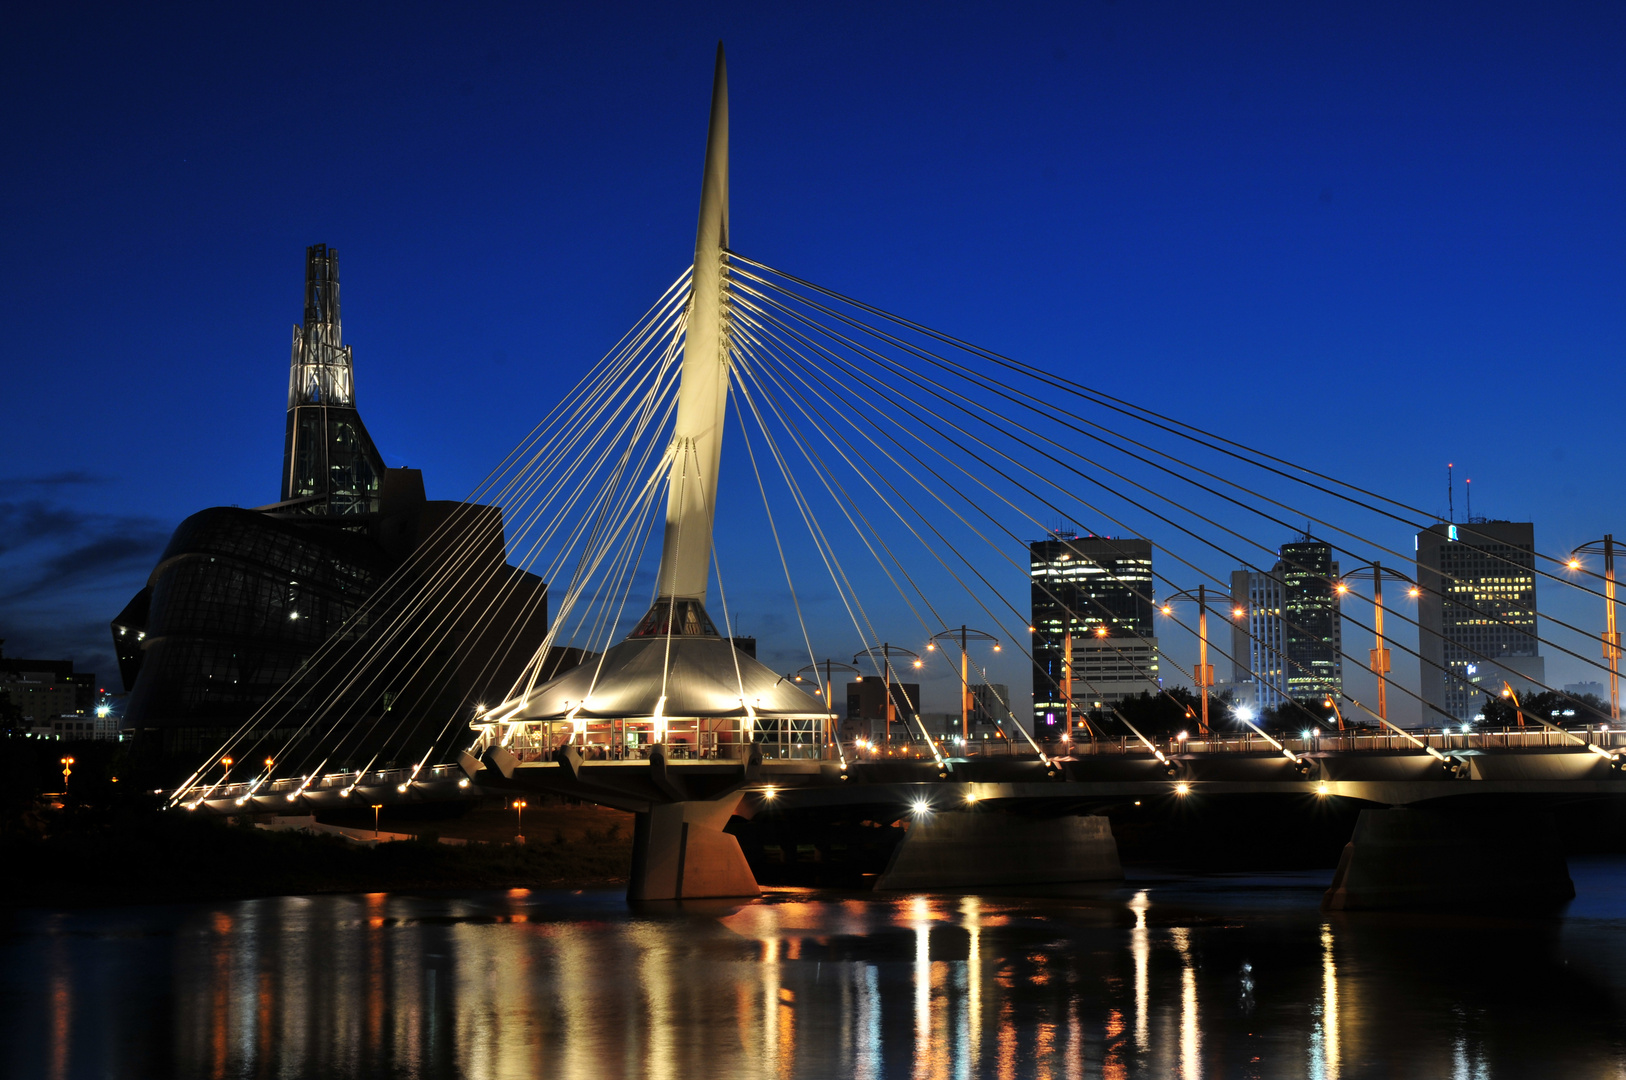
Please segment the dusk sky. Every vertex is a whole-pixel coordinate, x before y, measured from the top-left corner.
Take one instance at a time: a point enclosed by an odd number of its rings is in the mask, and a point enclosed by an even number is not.
[[[713,49],[726,41],[732,102],[732,245],[742,253],[972,341],[1441,513],[1447,460],[1473,481],[1475,514],[1536,522],[1537,547],[1553,555],[1626,524],[1618,486],[1626,297],[1626,12],[1619,4],[1015,4],[289,5],[19,5],[1,21],[5,425],[0,430],[0,631],[8,655],[70,656],[116,687],[107,622],[142,584],[175,523],[208,505],[270,503],[278,497],[291,326],[300,319],[305,246],[328,242],[341,252],[345,340],[355,348],[358,406],[388,464],[423,468],[431,498],[462,498],[691,260]],[[1602,613],[1544,584],[1540,603],[1591,627]],[[1598,677],[1569,662],[1548,660],[1551,683]]]

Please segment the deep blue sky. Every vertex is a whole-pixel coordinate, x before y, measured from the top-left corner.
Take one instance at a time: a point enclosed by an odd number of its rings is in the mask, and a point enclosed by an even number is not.
[[[67,653],[113,678],[104,624],[137,588],[173,524],[201,507],[276,498],[290,326],[299,319],[304,246],[325,241],[341,250],[346,339],[355,346],[360,409],[388,462],[424,468],[432,497],[461,497],[689,260],[713,50],[720,36],[728,45],[733,119],[732,238],[738,250],[949,331],[1180,415],[1224,415],[1250,441],[1430,507],[1442,504],[1445,461],[1475,479],[1475,512],[1536,521],[1538,545],[1557,553],[1612,528],[1626,532],[1618,486],[1626,221],[1626,8],[1608,4],[1022,4],[294,5],[20,6],[0,17],[5,418],[0,440],[0,630],[10,653]]]

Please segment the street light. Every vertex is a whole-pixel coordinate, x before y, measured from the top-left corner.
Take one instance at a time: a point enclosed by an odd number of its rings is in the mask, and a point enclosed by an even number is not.
[[[1199,605],[1199,632],[1200,654],[1194,677],[1201,700],[1201,713],[1198,733],[1204,736],[1209,735],[1209,698],[1214,681],[1213,668],[1208,662],[1208,648],[1207,615],[1210,602],[1206,592],[1206,585],[1200,584],[1195,591],[1181,590],[1166,598],[1161,610],[1164,615],[1172,615],[1172,603],[1177,600],[1186,599],[1194,600]],[[1231,608],[1232,617],[1240,619],[1246,614],[1246,608],[1235,603],[1234,599],[1228,598],[1223,602]]]
[[[999,651],[1000,643],[996,636],[986,632],[969,628],[964,624],[957,630],[945,630],[929,638],[927,649],[934,652],[939,638],[958,638],[961,651],[960,676],[962,685],[961,701],[962,739],[969,741],[969,716],[972,706],[972,693],[969,683],[968,650],[968,640],[991,641],[994,651]]]
[[[1504,680],[1502,696],[1511,699],[1515,707],[1518,725],[1521,729],[1525,727],[1525,718],[1521,704],[1516,693],[1509,683]]]
[[[371,808],[375,810],[375,841],[379,840],[379,817],[382,804],[371,804]]]
[[[65,794],[69,786],[72,769],[70,768],[75,762],[75,758],[71,756],[65,756],[60,759],[63,768],[62,772],[64,779],[64,792]]]
[[[891,670],[890,659],[893,655],[902,655],[910,657],[918,667],[919,655],[910,650],[883,642],[879,648],[865,650],[855,654],[852,659],[855,664],[863,657],[871,657],[878,652],[881,656],[885,682],[884,712],[886,742],[889,752],[891,747],[891,726],[894,721],[895,707],[891,691],[893,682]]]
[[[511,805],[516,811],[516,843],[524,844],[524,839],[522,827],[522,821],[523,809],[528,805],[526,801],[522,800],[515,800]]]
[[[1390,651],[1385,644],[1383,625],[1384,614],[1382,584],[1385,573],[1408,584],[1408,597],[1417,598],[1421,591],[1414,580],[1395,570],[1382,567],[1381,562],[1375,561],[1342,574],[1334,590],[1341,597],[1350,593],[1348,582],[1359,577],[1370,577],[1374,583],[1374,624],[1375,644],[1369,655],[1369,666],[1378,679],[1377,711],[1380,721],[1387,721],[1386,708],[1386,692],[1387,674],[1391,669]]]
[[[1579,570],[1583,567],[1579,556],[1583,553],[1602,553],[1604,557],[1605,601],[1606,627],[1603,633],[1603,655],[1609,665],[1611,721],[1618,723],[1620,719],[1619,667],[1621,654],[1620,635],[1616,627],[1616,585],[1614,567],[1614,546],[1612,534],[1605,534],[1601,540],[1591,541],[1574,549],[1567,565],[1570,570]]]
[[[794,672],[781,678],[781,682],[787,679],[801,681],[804,674],[816,675],[822,670],[824,676],[822,690],[829,722],[833,728],[835,716],[833,705],[833,681],[832,674],[834,670],[850,671],[861,676],[861,670],[854,665],[839,663],[828,658],[821,663],[809,664]],[[827,743],[836,743],[835,731],[827,732]]]

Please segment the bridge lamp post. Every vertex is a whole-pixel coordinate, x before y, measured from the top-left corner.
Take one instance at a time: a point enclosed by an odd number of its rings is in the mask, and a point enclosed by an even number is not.
[[[935,652],[939,638],[958,639],[961,655],[960,659],[962,743],[969,744],[969,716],[972,706],[972,692],[969,683],[968,640],[990,641],[994,652],[1002,650],[999,640],[995,635],[979,630],[969,628],[963,624],[958,630],[945,630],[928,639],[927,650]]]
[[[1612,534],[1605,534],[1601,540],[1591,541],[1574,549],[1566,566],[1572,571],[1583,570],[1581,554],[1601,553],[1604,557],[1605,609],[1606,620],[1603,635],[1603,655],[1609,666],[1611,721],[1618,724],[1621,716],[1620,707],[1619,670],[1622,651],[1616,620],[1616,582],[1614,566],[1615,547]]]
[[[516,843],[524,844],[524,839],[522,825],[522,819],[523,811],[528,804],[524,799],[516,800],[511,804],[516,812]]]
[[[1205,585],[1200,584],[1195,590],[1181,590],[1166,598],[1161,608],[1162,615],[1172,615],[1174,601],[1189,599],[1197,603],[1199,611],[1199,661],[1195,668],[1194,677],[1201,700],[1201,713],[1199,723],[1199,734],[1205,737],[1209,734],[1209,699],[1214,683],[1213,667],[1208,662],[1208,628],[1207,617],[1210,604],[1220,602],[1219,598],[1209,598]],[[1241,619],[1246,613],[1246,609],[1236,605],[1231,598],[1225,598],[1223,603],[1230,609],[1231,617]]]
[[[370,804],[375,813],[375,842],[380,838],[380,815],[382,804]]]
[[[862,670],[851,664],[839,663],[828,658],[824,661],[807,665],[794,672],[782,677],[780,681],[788,679],[799,682],[803,681],[803,676],[809,674],[816,676],[822,671],[822,695],[829,718],[831,729],[826,735],[827,742],[833,744],[836,740],[836,734],[834,730],[835,716],[833,704],[833,670],[840,670],[860,675]]]
[[[1515,707],[1518,726],[1522,729],[1526,726],[1524,713],[1517,695],[1510,683],[1504,680],[1502,696],[1511,700]]]
[[[891,691],[893,680],[890,661],[893,655],[909,656],[916,668],[922,664],[919,655],[913,651],[884,642],[880,647],[862,651],[854,655],[852,659],[853,664],[866,657],[872,658],[877,653],[881,655],[885,682],[884,695],[885,738],[888,753],[892,747],[891,728],[895,715],[895,707]]]
[[[71,756],[64,756],[59,760],[63,767],[62,772],[64,779],[64,793],[66,793],[69,787],[72,770],[71,766],[75,763],[75,758]]]
[[[1341,598],[1350,592],[1349,582],[1358,578],[1370,577],[1374,584],[1374,624],[1375,644],[1369,655],[1369,666],[1378,679],[1377,710],[1380,721],[1387,721],[1386,704],[1387,675],[1391,668],[1390,650],[1385,645],[1384,631],[1383,578],[1385,574],[1408,585],[1408,597],[1415,599],[1421,595],[1420,588],[1414,580],[1399,572],[1382,566],[1380,562],[1375,561],[1342,574],[1335,587],[1335,593]]]

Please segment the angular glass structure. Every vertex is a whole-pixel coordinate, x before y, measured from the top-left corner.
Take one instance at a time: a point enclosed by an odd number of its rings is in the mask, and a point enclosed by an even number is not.
[[[288,508],[311,514],[354,515],[376,512],[384,464],[355,407],[352,349],[342,344],[338,252],[322,244],[308,247],[303,325],[294,326],[281,500]]]
[[[340,341],[337,253],[324,244],[307,249],[304,323],[294,330],[281,500],[254,510],[214,506],[181,521],[145,586],[111,623],[114,643],[129,702],[124,725],[169,754],[209,753],[229,731],[251,718],[273,745],[313,718],[370,733],[351,742],[346,751],[385,760],[414,759],[458,711],[503,696],[540,646],[547,629],[547,584],[508,563],[502,516],[496,507],[428,500],[418,470],[386,468],[355,407],[351,348]],[[359,644],[341,664],[312,660],[327,642]]]

